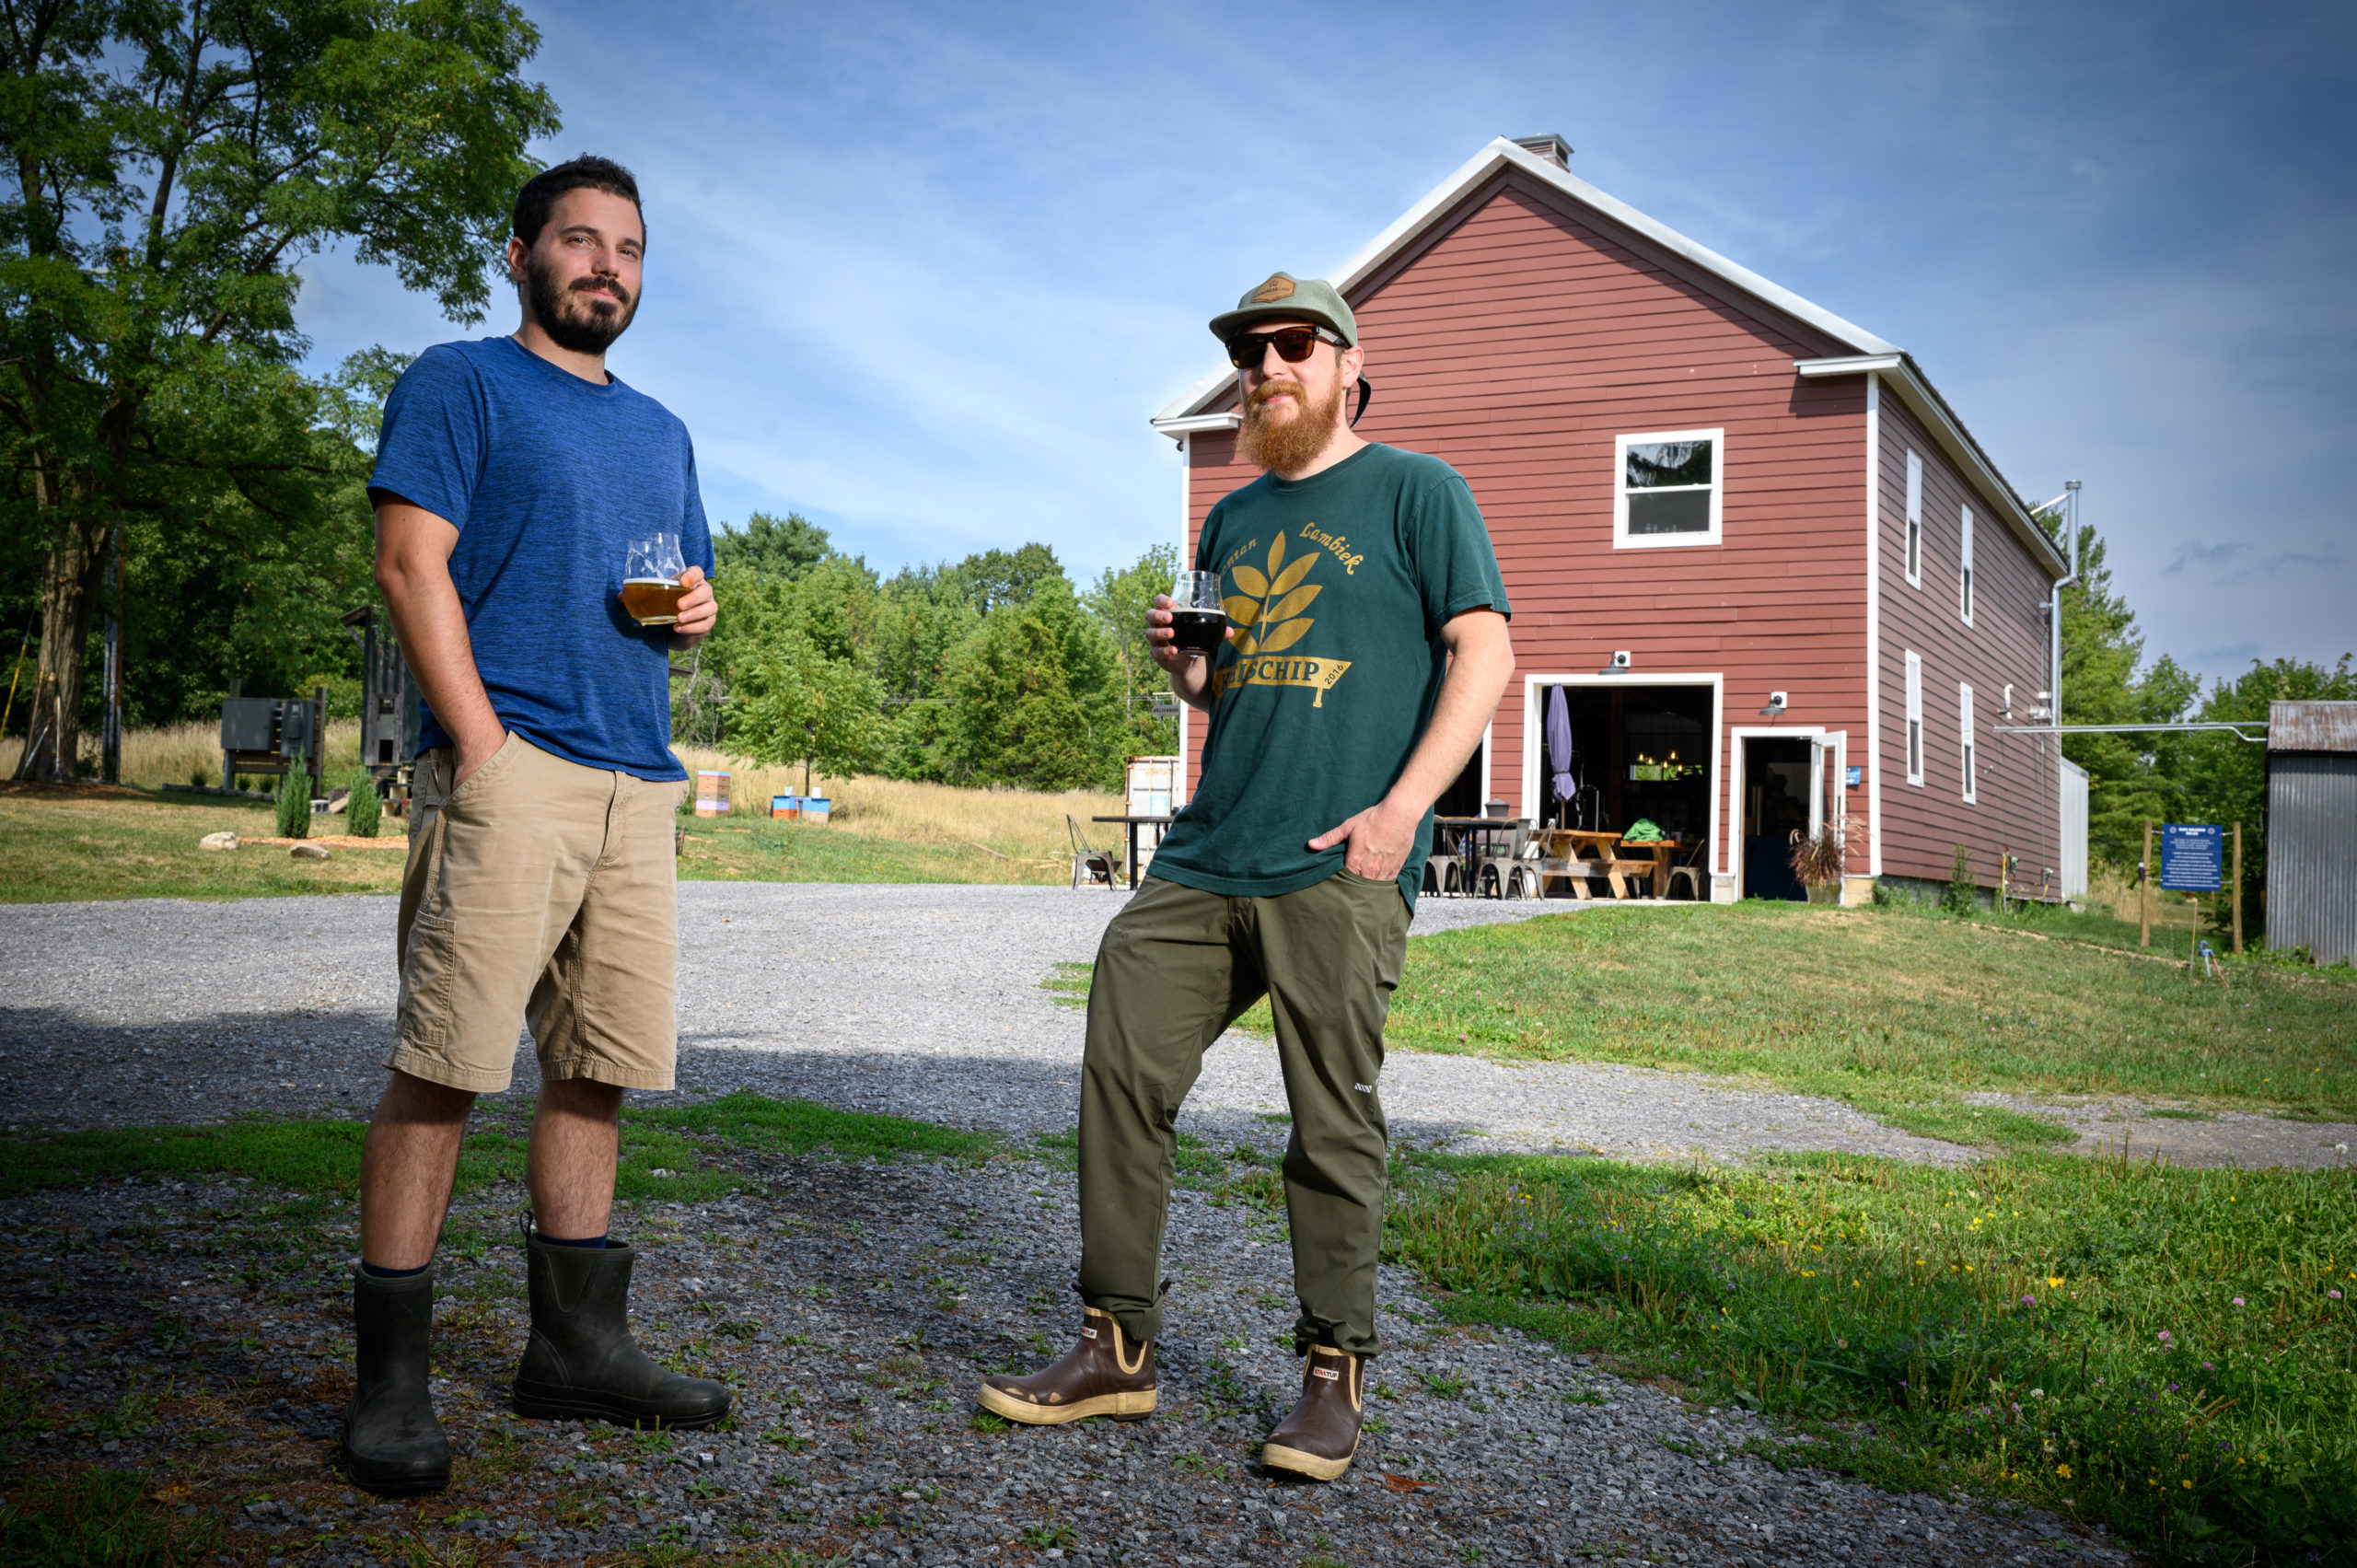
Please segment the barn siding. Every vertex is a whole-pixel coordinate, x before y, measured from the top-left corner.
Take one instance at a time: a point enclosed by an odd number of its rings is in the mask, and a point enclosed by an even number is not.
[[[1910,412],[1887,394],[1880,401],[1881,539],[1880,642],[1882,734],[1883,871],[1886,875],[1946,880],[1957,844],[1968,846],[1979,885],[1994,887],[2002,845],[2017,855],[2020,880],[2037,890],[2049,869],[2055,875],[2050,896],[2061,895],[2061,780],[2055,737],[2001,736],[2000,725],[2025,725],[2047,681],[2049,578],[1988,498],[1968,483]],[[1926,782],[1919,788],[1907,784],[1904,657],[1911,650],[1922,657]],[[1911,449],[1924,464],[1922,586],[1910,585],[1905,575],[1907,456]],[[1980,768],[1976,802],[1962,798],[1959,684],[1973,686]],[[1971,626],[1959,617],[1961,509],[1968,505],[1975,516],[1976,607]],[[2002,714],[2003,687],[2014,685],[2014,714]]]

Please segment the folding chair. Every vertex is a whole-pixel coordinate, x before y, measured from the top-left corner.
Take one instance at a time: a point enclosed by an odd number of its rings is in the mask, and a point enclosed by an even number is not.
[[[1111,889],[1120,884],[1120,872],[1114,857],[1109,852],[1098,852],[1089,844],[1074,817],[1066,815],[1068,832],[1074,856],[1071,886],[1076,889],[1087,885],[1100,885]]]

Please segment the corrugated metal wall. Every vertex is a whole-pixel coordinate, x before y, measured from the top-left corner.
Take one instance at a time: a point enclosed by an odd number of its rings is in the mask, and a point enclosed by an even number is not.
[[[2274,751],[2270,756],[2267,928],[2270,947],[2307,948],[2319,963],[2357,961],[2357,753]]]
[[[2066,760],[2061,762],[2061,895],[2065,901],[2084,899],[2088,884],[2089,774],[2085,769]]]

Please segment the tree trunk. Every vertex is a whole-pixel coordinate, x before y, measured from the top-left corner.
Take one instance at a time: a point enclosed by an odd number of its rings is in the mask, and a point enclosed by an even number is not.
[[[65,780],[75,776],[78,751],[81,692],[89,625],[102,589],[104,527],[92,519],[68,523],[46,563],[41,606],[41,650],[28,722],[27,739],[15,777],[20,780]]]

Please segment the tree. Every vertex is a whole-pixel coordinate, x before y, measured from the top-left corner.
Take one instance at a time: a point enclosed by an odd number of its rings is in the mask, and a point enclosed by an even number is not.
[[[998,606],[1028,604],[1043,583],[1065,576],[1051,547],[1033,541],[1011,552],[996,549],[970,556],[954,569],[976,611],[986,616]]]
[[[828,532],[792,512],[782,519],[759,511],[752,513],[742,529],[723,528],[713,539],[718,574],[791,579],[800,577],[813,566],[835,554]]]
[[[281,529],[303,528],[330,505],[354,450],[295,366],[304,344],[294,325],[295,264],[331,242],[352,240],[361,260],[387,263],[460,322],[482,316],[515,190],[531,170],[524,146],[559,123],[548,93],[517,75],[537,47],[538,32],[505,0],[0,0],[0,436],[12,482],[2,501],[43,552],[40,656],[20,776],[66,776],[74,768],[87,638],[110,532],[134,518],[200,531],[237,506]]]
[[[739,675],[733,699],[736,709],[731,738],[754,761],[774,764],[802,760],[807,771],[813,766],[837,775],[873,769],[881,747],[880,694],[873,679],[851,660],[829,656],[803,630],[789,626],[768,641]]]
[[[1152,660],[1146,637],[1146,616],[1155,597],[1170,591],[1178,566],[1178,551],[1167,543],[1153,545],[1125,570],[1105,569],[1084,600],[1105,632],[1120,674],[1122,709],[1128,718],[1129,748],[1144,754],[1175,753],[1178,742],[1176,720],[1155,718],[1152,710],[1154,697],[1167,691],[1167,678]]]
[[[2143,668],[2143,640],[2132,612],[2112,587],[2104,542],[2091,527],[2080,526],[2081,578],[2062,591],[2062,642],[2061,722],[2072,724],[2162,724],[2177,720],[2198,693],[2198,681],[2165,656]],[[2142,822],[2168,817],[2170,788],[2155,762],[2157,736],[2119,734],[2063,737],[2062,754],[2090,772],[2090,853],[2115,865],[2132,865],[2142,854]]]

